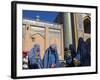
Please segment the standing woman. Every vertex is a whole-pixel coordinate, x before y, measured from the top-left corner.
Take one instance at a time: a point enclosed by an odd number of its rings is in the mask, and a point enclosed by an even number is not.
[[[43,68],[42,62],[40,54],[40,45],[39,44],[35,44],[34,46],[30,51],[28,55],[28,65],[29,69],[36,69]]]
[[[89,50],[88,46],[84,40],[82,40],[84,39],[80,37],[78,41],[78,44],[77,55],[75,59],[79,59],[80,61],[80,66],[90,66],[89,55]]]
[[[88,55],[87,60],[88,58],[87,63],[90,67],[91,63],[91,39],[89,37],[86,41],[87,48],[88,52],[87,50],[87,57]]]
[[[51,44],[49,48],[47,48],[47,50],[45,52],[43,60],[43,67],[46,68],[55,68],[59,67],[60,63],[59,65],[59,59],[57,49],[56,44],[52,44],[52,46]]]

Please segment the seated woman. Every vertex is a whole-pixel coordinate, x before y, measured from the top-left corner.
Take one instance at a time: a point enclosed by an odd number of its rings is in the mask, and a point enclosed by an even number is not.
[[[46,68],[55,68],[60,66],[59,59],[56,46],[57,45],[54,44],[50,45],[49,49],[48,47],[47,50],[45,52],[43,60],[43,67]]]
[[[29,69],[34,69],[43,68],[42,62],[40,54],[40,48],[39,44],[35,44],[34,46],[30,51],[28,55],[28,65]]]
[[[74,45],[72,44],[69,45],[69,50],[71,50],[71,55],[69,60],[70,62],[69,61],[69,66],[72,67],[74,66],[74,59],[76,55],[76,51]]]

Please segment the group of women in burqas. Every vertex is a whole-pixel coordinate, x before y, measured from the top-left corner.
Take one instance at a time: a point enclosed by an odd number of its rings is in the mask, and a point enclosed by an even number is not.
[[[43,60],[41,59],[40,52],[40,48],[39,44],[35,44],[34,46],[30,51],[28,55],[28,65],[29,69],[33,69],[46,68],[52,68],[59,67],[60,63],[59,65],[59,60],[57,50],[57,48],[55,44],[50,45],[50,47],[46,49]]]
[[[28,67],[29,69],[33,69],[48,68],[57,68],[61,66],[60,61],[59,63],[59,58],[57,50],[57,48],[56,44],[53,44],[48,47],[45,52],[43,59],[41,59],[40,50],[40,46],[39,44],[35,44],[31,50],[29,51],[28,58]],[[74,46],[72,45],[71,44],[69,49],[71,50],[71,57],[72,57],[70,61],[68,62],[70,62],[69,65],[74,66],[90,66],[90,44],[88,44],[82,39],[84,38],[79,38],[78,43],[77,53],[75,50]]]

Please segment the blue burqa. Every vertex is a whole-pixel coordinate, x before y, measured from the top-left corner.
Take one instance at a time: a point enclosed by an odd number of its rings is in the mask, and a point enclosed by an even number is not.
[[[87,44],[85,43],[87,42],[84,42],[83,38],[79,38],[78,45],[77,54],[77,58],[80,59],[80,65],[83,66],[89,66],[90,64],[90,52]]]
[[[60,65],[58,56],[57,49],[55,44],[53,44],[48,48],[47,49],[45,52],[43,60],[43,67],[46,68],[51,68],[51,65],[54,64],[55,64],[55,67],[59,67],[59,65]]]
[[[34,69],[34,67],[37,68],[35,67],[39,68],[43,68],[42,62],[40,54],[40,46],[37,44],[34,45],[34,46],[30,51],[28,55],[29,65],[31,65]]]

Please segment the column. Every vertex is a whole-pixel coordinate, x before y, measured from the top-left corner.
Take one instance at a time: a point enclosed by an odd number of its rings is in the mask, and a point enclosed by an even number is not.
[[[69,45],[72,44],[72,35],[71,22],[71,18],[70,13],[64,13],[64,46],[67,48],[69,48]]]
[[[48,44],[49,41],[48,38],[49,40],[49,28],[47,27],[45,27],[45,48],[46,50],[49,46],[49,42]]]

